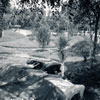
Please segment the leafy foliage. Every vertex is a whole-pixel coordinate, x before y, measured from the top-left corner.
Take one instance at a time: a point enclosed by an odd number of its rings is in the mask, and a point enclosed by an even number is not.
[[[85,61],[86,59],[89,55],[90,50],[90,46],[89,42],[85,41],[82,41],[77,43],[73,46],[72,45],[72,50],[75,54],[79,56],[83,56]]]
[[[1,1],[5,8],[6,8],[6,7],[9,3],[10,0],[1,0]]]
[[[55,31],[55,30],[57,26],[57,22],[54,17],[55,16],[50,16],[52,17],[48,17],[47,20],[46,19],[48,26],[49,24],[50,30]]]
[[[100,64],[98,61],[97,63],[93,65],[95,67],[91,68],[90,69],[89,62],[76,62],[74,63],[70,62],[72,63],[67,64],[69,63],[66,63],[66,66],[68,66],[68,72],[66,72],[66,77],[72,81],[73,82],[79,84],[84,84],[85,86],[92,87],[90,86],[96,87],[94,86],[99,85],[100,87],[99,83],[100,77],[100,66],[99,68]]]
[[[61,61],[60,60],[61,64],[61,72],[63,79],[64,77],[65,68],[64,61],[66,57],[66,54],[65,50],[66,52],[65,47],[68,46],[68,42],[65,37],[64,34],[61,34],[58,39],[57,47],[58,49],[58,55]],[[66,67],[66,69],[67,69],[67,68]]]
[[[78,56],[82,56],[84,59],[84,61],[87,61],[87,57],[91,56],[90,53],[90,49],[93,49],[91,48],[92,44],[92,43],[88,41],[84,40],[85,41],[81,41],[72,46],[71,51],[73,52]],[[97,46],[96,49],[97,47],[96,51],[96,55],[98,55],[100,52],[100,45],[98,44],[95,45]]]
[[[62,34],[61,34],[58,39],[57,47],[59,51],[65,50],[64,49],[67,45],[67,41],[65,36]]]
[[[100,8],[99,4],[100,6],[100,1],[98,0],[69,0],[69,7],[68,5],[69,11],[69,13],[71,16],[70,12],[72,13],[75,12],[73,16],[73,17],[70,18],[73,19],[74,23],[77,23],[75,24],[80,23],[84,23],[85,26],[86,24],[90,26],[92,25],[94,27],[94,31],[95,35],[94,38],[93,51],[92,55],[95,60],[96,49],[97,39],[97,35],[99,26],[100,16]]]
[[[47,45],[48,45],[50,40],[50,32],[49,27],[44,25],[44,27],[42,24],[41,26],[38,30],[38,32],[36,32],[37,41],[38,41],[41,46],[42,44],[42,48],[44,48],[46,44]]]

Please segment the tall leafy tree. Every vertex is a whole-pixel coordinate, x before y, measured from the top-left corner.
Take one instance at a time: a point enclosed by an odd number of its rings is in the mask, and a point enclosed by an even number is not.
[[[6,8],[9,3],[10,0],[0,0],[0,37],[2,37],[3,24],[3,16],[6,11]]]
[[[65,68],[68,69],[66,68],[64,62],[65,64],[66,55],[66,51],[65,53],[66,49],[67,45],[68,47],[68,41],[66,39],[65,35],[60,35],[58,39],[58,44],[57,45],[58,51],[58,55],[61,61],[60,60],[61,64],[61,74],[64,79],[64,76]]]
[[[2,33],[3,27],[2,28],[3,20],[3,16],[7,6],[8,5],[10,0],[0,0],[0,37],[2,37]],[[32,10],[34,10],[34,8],[35,8],[37,3],[40,2],[40,0],[18,0],[17,3],[17,4],[21,5],[19,6],[23,8],[25,6],[23,5],[27,5],[31,7],[29,8]],[[60,1],[62,0],[41,0],[41,4],[42,3],[45,2],[43,3],[47,2],[49,6],[50,4],[52,7],[61,5],[60,4]]]
[[[95,33],[94,37],[93,48],[92,57],[95,58],[96,50],[97,42],[97,38],[99,26],[100,16],[100,0],[69,0],[69,2],[68,6],[70,15],[72,14],[74,16],[72,20],[73,20],[75,24],[80,23],[84,21],[86,22],[84,23],[86,23],[93,26],[94,28],[94,33]]]

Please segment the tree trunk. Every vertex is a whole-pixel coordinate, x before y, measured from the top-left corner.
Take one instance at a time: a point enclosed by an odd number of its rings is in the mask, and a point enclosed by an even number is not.
[[[93,46],[93,51],[92,56],[94,60],[95,58],[96,50],[97,38],[98,26],[99,22],[99,18],[100,17],[96,18],[95,31],[94,41]]]
[[[64,74],[65,70],[64,67],[65,69],[64,62],[62,62],[61,65],[61,74],[62,78],[64,78]]]
[[[65,61],[64,60],[64,51],[62,50],[60,51],[61,55],[61,62]]]
[[[65,70],[64,67],[65,69],[64,62],[64,51],[62,51],[64,50],[60,51],[61,55],[61,74],[62,78],[64,78],[64,74]]]
[[[3,24],[3,15],[5,7],[3,5],[1,1],[1,0],[0,1],[0,39],[2,36]]]

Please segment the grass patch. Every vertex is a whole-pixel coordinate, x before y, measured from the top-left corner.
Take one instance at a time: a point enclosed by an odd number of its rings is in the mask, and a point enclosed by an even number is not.
[[[0,40],[0,42],[5,42],[12,41],[18,39],[25,37],[24,36],[15,32],[11,30],[4,30],[3,32],[3,36]]]

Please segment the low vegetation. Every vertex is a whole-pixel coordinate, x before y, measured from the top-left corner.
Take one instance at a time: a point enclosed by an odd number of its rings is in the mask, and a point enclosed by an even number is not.
[[[43,24],[38,30],[36,33],[37,40],[43,49],[45,48],[45,46],[49,44],[50,38],[50,32],[48,31],[50,31],[48,27],[47,26],[43,26]]]

